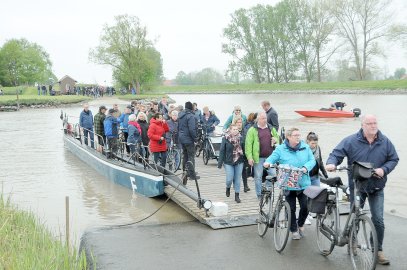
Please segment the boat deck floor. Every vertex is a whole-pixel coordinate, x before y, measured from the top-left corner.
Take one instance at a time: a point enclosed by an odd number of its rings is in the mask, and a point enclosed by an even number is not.
[[[201,156],[195,159],[197,172],[200,177],[198,181],[201,195],[202,198],[216,202],[225,202],[228,206],[228,215],[215,217],[210,214],[207,218],[204,208],[199,209],[196,202],[178,190],[172,195],[171,199],[202,223],[208,225],[214,229],[229,228],[256,224],[256,220],[258,217],[258,209],[259,205],[255,190],[253,177],[248,179],[248,184],[251,190],[247,192],[243,192],[243,183],[241,183],[240,195],[241,203],[236,203],[234,199],[234,192],[232,187],[230,197],[226,197],[225,192],[226,187],[225,182],[226,177],[224,168],[218,169],[216,160],[209,160],[208,165],[204,165]],[[186,187],[191,190],[196,192],[196,185],[194,181],[188,181]],[[169,197],[173,192],[174,187],[167,185],[164,191]],[[349,206],[347,203],[341,205],[341,212],[344,213],[348,212]],[[297,212],[299,208],[297,204]]]

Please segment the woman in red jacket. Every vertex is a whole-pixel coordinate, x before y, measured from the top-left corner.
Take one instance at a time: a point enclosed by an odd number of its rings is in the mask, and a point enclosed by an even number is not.
[[[165,167],[166,162],[167,150],[165,135],[165,133],[169,131],[169,128],[163,117],[161,113],[155,113],[150,121],[150,125],[148,131],[148,136],[150,140],[149,149],[153,153],[154,161],[157,165],[159,157],[161,160],[161,167]]]

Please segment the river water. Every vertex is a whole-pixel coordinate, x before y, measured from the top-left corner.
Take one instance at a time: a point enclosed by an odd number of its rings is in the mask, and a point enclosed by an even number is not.
[[[130,190],[114,184],[89,167],[65,148],[62,137],[60,114],[60,109],[24,109],[18,112],[0,113],[0,181],[4,194],[11,197],[11,201],[23,209],[31,209],[50,228],[57,234],[64,235],[65,225],[65,195],[70,197],[70,215],[71,239],[77,241],[82,233],[87,229],[115,224],[135,222],[153,212],[164,202],[165,198],[151,199],[133,195]],[[360,127],[360,119],[308,119],[296,114],[295,109],[316,109],[327,106],[334,101],[345,101],[349,108],[360,107],[363,113],[377,114],[380,128],[395,144],[400,158],[399,166],[390,174],[388,184],[385,190],[385,211],[407,218],[407,176],[402,172],[406,168],[407,130],[404,126],[407,113],[407,95],[287,95],[246,94],[244,95],[170,95],[182,106],[186,100],[197,101],[199,109],[206,105],[214,110],[223,123],[230,114],[235,104],[241,105],[244,113],[261,111],[260,101],[268,99],[279,114],[280,126],[288,127],[297,126],[305,136],[309,130],[318,133],[324,159],[338,142],[344,137],[357,131]],[[151,218],[144,222],[150,224],[191,221],[193,218],[179,207],[171,202]],[[70,122],[76,122],[82,107],[78,105],[63,109],[70,117]],[[91,102],[91,109],[95,114],[99,105],[103,104],[109,107],[118,100],[106,98]],[[125,103],[121,102],[123,108]]]

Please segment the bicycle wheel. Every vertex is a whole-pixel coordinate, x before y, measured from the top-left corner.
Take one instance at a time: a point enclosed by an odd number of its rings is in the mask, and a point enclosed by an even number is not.
[[[169,171],[174,172],[175,172],[175,165],[174,154],[172,150],[171,150],[167,152],[167,157],[166,161],[167,165]]]
[[[173,152],[173,159],[174,167],[174,171],[175,173],[178,169],[179,170],[181,163],[181,154],[179,149],[174,149]]]
[[[209,160],[209,152],[207,148],[204,148],[202,152],[203,157],[203,161],[205,165],[207,165]]]
[[[199,157],[202,150],[202,146],[200,142],[198,142],[195,146],[195,156],[198,157]]]
[[[336,206],[332,205],[332,206],[327,208],[326,214],[318,214],[316,222],[316,238],[317,246],[319,250],[322,255],[327,256],[332,252],[335,246],[335,238],[333,234],[335,233],[335,224],[337,224],[336,215]]]
[[[266,233],[268,229],[272,213],[272,200],[271,193],[266,193],[261,195],[261,197],[259,205],[259,215],[257,223],[258,225],[258,233],[260,237],[263,237]]]
[[[356,218],[353,222],[349,238],[349,249],[351,257],[352,264],[354,269],[357,270],[363,269],[370,270],[376,268],[377,255],[378,249],[378,241],[376,231],[373,223],[369,217],[365,215],[363,215]]]
[[[287,243],[290,230],[291,218],[291,211],[288,202],[279,202],[278,206],[277,207],[275,215],[274,228],[274,242],[275,248],[277,252],[282,252],[284,249]]]

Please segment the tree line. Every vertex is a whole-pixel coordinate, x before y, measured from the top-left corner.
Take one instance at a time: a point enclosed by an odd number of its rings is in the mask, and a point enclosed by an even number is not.
[[[222,45],[222,51],[231,56],[228,73],[233,77],[237,77],[241,74],[252,79],[258,83],[288,82],[295,79],[304,78],[308,83],[312,80],[321,81],[324,74],[328,69],[327,64],[335,53],[340,53],[343,59],[349,59],[352,64],[353,80],[364,80],[368,77],[374,58],[382,56],[384,52],[380,42],[385,40],[389,41],[406,34],[406,26],[393,23],[391,19],[392,14],[389,10],[390,1],[384,0],[284,0],[274,5],[258,5],[248,9],[238,9],[231,16],[231,21],[223,31],[225,41]]]

